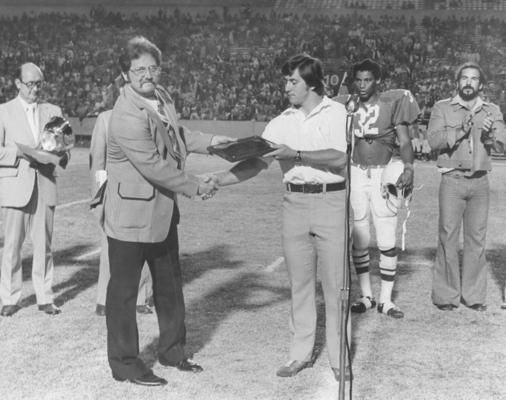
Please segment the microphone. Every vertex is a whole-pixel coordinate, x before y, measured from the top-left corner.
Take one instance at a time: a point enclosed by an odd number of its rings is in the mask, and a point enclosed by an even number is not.
[[[350,114],[354,113],[358,110],[359,104],[360,99],[358,94],[351,94],[345,104],[346,111]]]

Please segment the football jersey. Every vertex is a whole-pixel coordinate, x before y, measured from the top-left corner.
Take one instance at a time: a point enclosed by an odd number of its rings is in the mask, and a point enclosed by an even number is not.
[[[354,114],[352,131],[355,138],[353,160],[355,163],[372,165],[376,163],[374,154],[387,151],[392,154],[396,146],[396,126],[401,125],[410,125],[416,121],[420,112],[417,102],[409,90],[396,89],[385,92],[375,94],[365,103],[360,102],[357,110]],[[339,96],[336,100],[344,103],[348,100],[348,96]],[[382,160],[385,158],[378,154],[377,160]],[[370,153],[364,155],[359,153],[364,152]],[[364,146],[363,141],[367,142],[368,145]]]

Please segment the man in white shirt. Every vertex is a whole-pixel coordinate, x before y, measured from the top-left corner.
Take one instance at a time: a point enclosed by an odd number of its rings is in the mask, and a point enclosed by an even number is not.
[[[286,191],[283,202],[283,219],[282,234],[284,254],[291,286],[290,353],[288,362],[276,371],[279,377],[292,377],[303,369],[312,366],[316,327],[316,301],[315,296],[317,259],[320,270],[326,310],[326,338],[331,366],[337,380],[339,376],[339,325],[341,308],[340,293],[345,244],[345,202],[346,128],[346,111],[343,105],[333,101],[324,95],[322,62],[303,53],[293,57],[282,66],[282,72],[286,80],[285,91],[291,106],[268,124],[263,134],[264,138],[276,144],[277,149],[261,159],[251,159],[238,164],[229,171],[213,174],[212,180],[221,187],[251,178],[267,167],[274,157],[280,162]],[[350,379],[348,370],[345,378]]]
[[[57,199],[55,165],[30,162],[18,149],[16,142],[35,148],[39,145],[39,137],[44,126],[53,117],[62,115],[60,107],[46,103],[38,103],[39,91],[43,84],[43,75],[39,67],[31,63],[27,63],[20,66],[15,82],[19,92],[16,98],[0,106],[0,173],[0,202],[4,231],[4,244],[1,268],[0,287],[0,298],[3,306],[0,312],[1,316],[10,316],[18,311],[22,285],[21,248],[27,233],[31,235],[33,251],[32,279],[39,310],[51,315],[60,314],[60,309],[53,304],[52,280],[54,267],[51,247],[54,212]],[[65,166],[68,160],[67,154],[60,159],[60,165]]]

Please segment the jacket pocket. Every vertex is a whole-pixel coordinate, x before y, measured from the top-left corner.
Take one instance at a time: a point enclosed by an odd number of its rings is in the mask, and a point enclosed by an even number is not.
[[[18,175],[18,168],[16,167],[0,167],[0,178],[5,177],[14,177]]]
[[[123,228],[129,228],[140,229],[145,228],[151,224],[153,209],[153,200],[155,196],[155,190],[153,186],[145,184],[131,184],[119,183],[117,191],[119,197],[119,201],[117,213],[117,217],[118,225]]]
[[[155,195],[155,190],[153,186],[145,184],[140,184],[118,183],[118,194],[121,199],[130,200],[141,200],[148,201],[153,199]]]

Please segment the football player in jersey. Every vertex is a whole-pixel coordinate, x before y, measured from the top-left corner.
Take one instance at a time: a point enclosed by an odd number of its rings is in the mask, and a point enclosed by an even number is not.
[[[354,217],[352,255],[361,290],[361,297],[351,305],[351,312],[362,313],[377,306],[371,287],[369,268],[370,263],[369,248],[371,218],[375,228],[377,244],[380,251],[379,265],[381,280],[381,289],[377,308],[379,312],[394,318],[401,318],[405,315],[392,301],[392,293],[397,266],[396,236],[398,203],[389,198],[397,196],[396,201],[412,192],[414,174],[413,163],[414,157],[409,132],[409,126],[415,123],[420,111],[416,102],[410,91],[397,89],[379,93],[381,69],[377,63],[368,58],[352,66],[352,73],[354,88],[359,98],[358,109],[354,112],[353,127],[353,146],[351,170],[351,204]],[[382,176],[391,175],[391,170],[398,171],[392,186],[394,193],[382,183]]]

